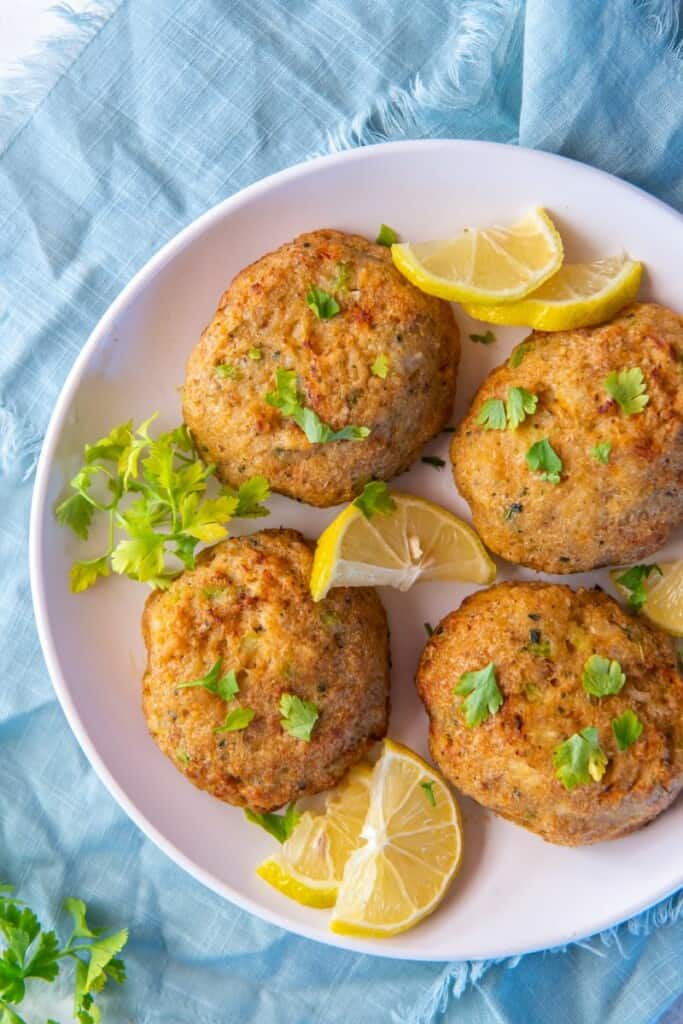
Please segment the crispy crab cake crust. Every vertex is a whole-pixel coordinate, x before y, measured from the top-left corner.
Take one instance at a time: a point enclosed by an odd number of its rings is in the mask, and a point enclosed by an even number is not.
[[[148,598],[143,617],[143,632],[149,658],[143,681],[143,709],[151,734],[161,749],[194,784],[222,800],[260,812],[271,811],[296,798],[333,787],[374,742],[386,734],[389,705],[389,652],[387,619],[380,601],[373,589],[336,589],[320,604],[314,604],[308,589],[313,546],[295,531],[281,529],[226,540],[200,553],[195,569],[186,571],[165,591],[156,591]],[[279,700],[285,692],[316,704],[319,714],[310,742],[295,739],[280,726]],[[240,690],[230,703],[202,688],[178,689],[178,684],[203,677],[220,657],[223,671],[236,669]],[[220,734],[215,732],[231,709],[242,706],[254,709],[256,715],[245,730]]]
[[[417,688],[430,718],[430,747],[435,762],[454,785],[483,805],[552,842],[572,846],[616,838],[641,827],[670,805],[683,786],[683,689],[672,640],[637,618],[628,615],[605,593],[546,583],[506,582],[475,593],[442,621],[423,651],[417,675]],[[598,727],[600,744],[610,760],[602,780],[567,791],[554,774],[553,750],[573,734],[589,726]],[[467,728],[454,687],[463,673],[482,668],[493,661],[504,702],[500,710],[477,727]],[[593,653],[619,661],[627,681],[619,694],[598,699],[588,696],[580,681],[585,662]],[[625,753],[617,750],[611,722],[630,707],[645,725],[641,736]],[[527,649],[532,628],[551,646],[549,657],[535,655]]]
[[[662,546],[673,529],[683,522],[683,318],[656,304],[634,304],[609,323],[600,326],[550,334],[535,331],[525,342],[521,360],[515,368],[515,356],[490,374],[477,393],[452,442],[451,453],[456,485],[471,507],[475,527],[490,550],[508,560],[546,572],[562,574],[639,561]],[[476,421],[485,400],[504,397],[513,385],[538,395],[538,410],[515,430],[486,430]],[[650,400],[642,413],[625,415],[603,386],[610,371],[640,367]],[[554,486],[529,469],[524,458],[531,445],[547,437],[563,463],[561,482]],[[595,445],[610,442],[609,461],[605,465],[592,454]]]
[[[458,329],[449,304],[420,292],[393,267],[389,248],[334,230],[319,230],[299,237],[244,269],[225,292],[213,319],[190,356],[183,394],[184,417],[206,461],[215,463],[220,479],[236,488],[256,472],[266,476],[274,490],[317,506],[328,506],[353,498],[370,478],[389,479],[413,464],[425,442],[445,426],[452,412],[460,347]],[[264,400],[274,388],[277,369],[296,370],[305,405],[336,431],[350,425],[369,427],[372,433],[364,440],[310,444],[301,429]],[[304,299],[313,284],[334,294],[342,309],[330,320],[318,320]],[[389,370],[385,380],[370,370],[379,356],[385,356]],[[217,377],[216,366],[230,364],[232,377]],[[341,267],[346,267],[346,283],[338,284]]]

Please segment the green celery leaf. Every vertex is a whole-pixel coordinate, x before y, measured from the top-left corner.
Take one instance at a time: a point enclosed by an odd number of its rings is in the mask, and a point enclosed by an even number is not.
[[[300,818],[300,814],[297,810],[294,801],[288,805],[283,815],[271,812],[258,814],[245,807],[244,814],[248,821],[258,825],[270,834],[280,843],[284,843],[291,835]]]
[[[612,371],[604,381],[604,388],[619,405],[624,414],[631,415],[642,412],[649,401],[649,397],[646,391],[646,385],[642,371],[639,367],[635,367],[618,371]]]
[[[354,499],[353,504],[360,509],[366,518],[371,518],[373,514],[388,515],[396,509],[396,503],[392,497],[386,483],[382,481],[371,481],[364,486],[363,492]]]
[[[395,230],[382,222],[376,238],[376,244],[390,247],[398,242],[399,237]]]
[[[214,733],[219,734],[223,733],[243,730],[249,725],[255,716],[256,712],[252,709],[247,707],[240,707],[232,709],[227,715],[221,726],[214,728]]]
[[[371,366],[371,374],[383,380],[387,377],[389,370],[389,361],[385,354],[379,354]]]
[[[341,308],[335,298],[325,290],[315,286],[311,286],[306,296],[306,303],[318,319],[323,320],[331,319],[339,313]]]
[[[600,780],[603,776],[608,763],[608,758],[598,743],[598,730],[594,727],[588,727],[575,734],[555,748],[553,759],[556,776],[568,791],[577,786]]]
[[[475,422],[487,429],[504,430],[506,427],[506,416],[504,402],[500,399],[495,398],[484,401]]]
[[[283,729],[295,738],[306,742],[310,741],[313,730],[319,716],[319,711],[314,703],[302,700],[297,696],[289,693],[285,693],[281,695],[279,707],[282,718],[280,724]]]
[[[541,479],[554,484],[559,484],[563,465],[562,461],[552,447],[547,438],[533,444],[529,449],[526,455],[526,461],[529,468],[533,471],[540,471]]]
[[[454,694],[466,696],[462,705],[465,715],[465,720],[468,727],[472,728],[478,726],[490,716],[498,712],[504,701],[503,695],[498,685],[494,663],[492,662],[481,670],[468,672],[463,674],[454,689]]]
[[[656,564],[641,564],[632,567],[616,578],[616,582],[631,592],[627,599],[627,606],[635,611],[640,610],[647,600],[647,594],[644,584],[652,573],[662,574],[661,568]]]
[[[81,493],[76,493],[67,498],[55,507],[55,515],[60,526],[67,526],[81,539],[87,539],[90,527],[95,510],[91,502]]]
[[[508,391],[506,406],[508,425],[512,430],[516,430],[528,415],[533,415],[537,409],[538,397],[521,387],[511,387]]]
[[[77,898],[69,897],[64,902],[64,909],[71,915],[74,924],[73,937],[78,937],[95,938],[102,933],[103,929],[92,929],[88,926],[86,918],[87,908],[85,902]]]
[[[636,742],[642,734],[644,726],[642,722],[633,710],[627,709],[622,715],[612,720],[612,728],[619,751],[623,752]]]
[[[594,446],[591,450],[591,454],[595,460],[604,464],[608,464],[612,446],[611,442],[604,442]]]
[[[618,661],[613,660],[594,654],[585,662],[582,674],[582,681],[583,689],[592,696],[601,697],[618,694],[625,684],[626,678]]]
[[[110,569],[107,556],[101,558],[89,561],[77,561],[72,564],[70,571],[70,588],[73,593],[79,593],[85,591],[90,587],[101,577],[106,577],[110,575]]]

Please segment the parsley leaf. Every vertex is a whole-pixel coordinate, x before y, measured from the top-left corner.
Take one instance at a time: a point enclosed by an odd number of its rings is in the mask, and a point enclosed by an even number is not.
[[[627,709],[622,715],[612,720],[612,727],[615,739],[618,749],[622,752],[626,750],[638,740],[642,733],[644,727],[642,722],[633,710]]]
[[[575,734],[555,748],[553,759],[556,776],[568,791],[579,785],[601,780],[608,764],[608,758],[598,743],[598,730],[594,727],[588,727]]]
[[[627,601],[628,607],[635,611],[640,610],[646,601],[647,595],[644,584],[651,574],[655,572],[662,576],[662,569],[656,564],[640,564],[632,567],[616,579],[616,583],[630,591]]]
[[[428,800],[432,807],[436,807],[436,799],[433,790],[434,784],[434,780],[429,781],[424,781],[420,783],[420,786],[424,791]]]
[[[377,244],[389,247],[398,242],[398,234],[390,227],[385,224],[381,224],[376,240],[376,244]]]
[[[54,508],[60,525],[69,526],[80,539],[87,539],[92,520],[100,512],[108,519],[108,548],[97,557],[74,562],[70,574],[71,590],[76,593],[86,590],[100,578],[108,576],[111,570],[157,587],[167,586],[180,570],[178,563],[169,562],[169,558],[178,559],[187,568],[194,567],[194,552],[199,542],[213,542],[227,535],[227,522],[235,515],[253,516],[268,514],[261,504],[269,495],[268,483],[262,476],[244,482],[237,493],[225,487],[216,498],[206,497],[207,485],[216,468],[196,458],[191,434],[184,425],[152,438],[149,430],[156,413],[135,429],[131,420],[114,428],[106,437],[84,447],[84,464],[69,484],[73,493]]]
[[[454,689],[455,695],[466,695],[462,705],[465,715],[465,720],[468,727],[476,727],[500,709],[504,699],[497,682],[495,667],[492,661],[484,668],[478,671],[471,671],[463,674]]]
[[[496,340],[496,336],[491,330],[487,330],[484,334],[473,333],[469,335],[470,340],[476,343],[480,343],[486,345],[493,344]]]
[[[339,313],[341,308],[335,298],[328,292],[316,286],[311,286],[306,296],[305,302],[318,319],[323,320],[331,319]]]
[[[184,683],[178,684],[177,689],[202,687],[209,693],[219,696],[226,701],[232,700],[239,691],[236,672],[234,669],[229,670],[223,677],[222,672],[222,658],[219,658],[204,677]]]
[[[526,461],[529,468],[533,471],[540,471],[542,480],[555,484],[559,483],[563,465],[562,461],[552,447],[547,438],[533,444],[529,449],[526,455]]]
[[[625,415],[641,413],[649,401],[643,374],[640,368],[635,367],[618,371],[612,371],[604,381],[604,387],[610,395],[620,406]]]
[[[591,455],[595,460],[604,464],[608,464],[612,446],[612,442],[604,442],[594,446],[591,450]]]
[[[518,368],[531,346],[529,343],[522,343],[513,352],[509,360],[509,364],[511,368]]]
[[[396,508],[396,504],[385,482],[381,481],[371,481],[364,486],[362,493],[354,499],[353,504],[360,509],[365,517],[369,519],[376,513],[383,515],[391,514]]]
[[[283,693],[280,700],[279,709],[282,716],[281,727],[292,736],[297,739],[309,742],[315,725],[319,717],[318,709],[314,703],[302,700],[298,696],[288,693]]]
[[[437,456],[423,456],[420,460],[424,463],[432,466],[437,469],[443,468],[446,464],[445,460]]]
[[[504,402],[500,399],[495,398],[488,399],[483,403],[477,418],[476,422],[481,425],[486,429],[504,430],[506,427],[506,416]]]
[[[585,662],[582,674],[582,684],[585,691],[594,697],[602,697],[616,694],[620,692],[627,680],[618,661],[608,659],[598,655],[594,654]]]
[[[240,707],[232,710],[228,713],[222,725],[213,729],[214,733],[218,734],[235,731],[240,731],[246,728],[254,718],[256,713],[253,709],[246,707]]]
[[[276,391],[266,394],[266,403],[280,410],[283,416],[291,418],[304,432],[310,443],[327,443],[333,441],[357,441],[365,439],[370,433],[369,427],[347,426],[338,431],[333,431],[331,427],[323,423],[313,410],[302,405],[303,396],[297,389],[297,373],[292,370],[276,369]]]
[[[508,391],[506,406],[508,425],[512,430],[516,430],[519,425],[523,422],[527,415],[532,415],[536,410],[538,401],[538,397],[521,387],[511,387]]]
[[[374,361],[371,366],[371,374],[384,380],[387,376],[389,371],[389,363],[386,355],[380,354]]]
[[[294,803],[290,803],[283,814],[269,812],[260,814],[245,808],[244,813],[247,820],[258,825],[270,834],[280,843],[284,843],[291,835],[300,818],[300,814]]]

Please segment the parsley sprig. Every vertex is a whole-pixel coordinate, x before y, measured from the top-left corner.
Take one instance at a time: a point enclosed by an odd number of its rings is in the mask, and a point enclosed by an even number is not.
[[[604,381],[604,387],[610,395],[619,405],[624,415],[632,415],[642,412],[650,400],[646,390],[646,385],[642,371],[638,366],[618,371],[612,371]]]
[[[371,431],[368,427],[349,425],[336,432],[321,420],[315,411],[303,405],[304,396],[298,389],[296,371],[278,368],[276,372],[276,390],[266,395],[266,402],[281,412],[283,416],[290,418],[303,430],[310,443],[326,443],[334,441],[360,441],[368,437]]]
[[[120,984],[125,981],[125,965],[118,955],[129,940],[126,929],[106,935],[103,929],[89,927],[86,917],[87,909],[83,901],[71,897],[64,902],[64,909],[71,915],[73,926],[69,939],[62,945],[55,931],[44,931],[34,912],[13,896],[13,886],[1,885],[0,890],[0,932],[6,945],[0,957],[0,1021],[4,1024],[27,1024],[13,1008],[21,1004],[26,993],[26,983],[33,978],[52,983],[58,976],[62,961],[71,961],[74,966],[74,1013],[80,1024],[99,1024],[102,1018],[101,1009],[95,1003],[95,996],[112,980]]]
[[[461,675],[459,681],[454,690],[454,694],[466,696],[462,705],[467,726],[471,728],[478,726],[490,716],[498,712],[504,701],[503,695],[498,685],[495,667],[492,662],[481,670],[468,672]]]
[[[601,780],[608,764],[608,757],[599,745],[597,727],[587,727],[570,737],[555,748],[553,759],[556,776],[568,791],[577,786]]]
[[[555,484],[559,484],[563,465],[562,461],[555,451],[547,438],[537,442],[530,447],[525,457],[529,469],[540,472],[540,479]]]
[[[595,654],[588,658],[584,665],[582,676],[583,689],[592,696],[601,697],[618,694],[626,683],[626,677],[618,661],[609,659]]]
[[[157,417],[156,413],[135,429],[132,421],[118,425],[106,436],[84,448],[84,464],[70,482],[71,494],[56,506],[55,514],[60,525],[69,527],[79,538],[86,540],[96,515],[104,517],[108,523],[106,550],[95,558],[73,562],[70,575],[71,591],[82,592],[112,571],[158,587],[166,587],[179,572],[167,559],[174,557],[187,569],[195,565],[195,549],[200,542],[212,543],[226,536],[228,522],[234,517],[259,517],[269,514],[263,503],[270,495],[268,482],[261,476],[252,477],[237,490],[223,486],[216,497],[206,497],[208,483],[216,468],[197,459],[190,432],[182,426],[153,438],[149,427]]]
[[[642,734],[644,726],[636,713],[631,709],[626,709],[622,715],[612,720],[612,727],[616,743],[619,751],[623,752],[636,742]]]

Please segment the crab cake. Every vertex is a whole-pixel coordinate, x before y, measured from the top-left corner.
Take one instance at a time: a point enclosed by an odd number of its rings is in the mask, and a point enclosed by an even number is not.
[[[633,304],[609,324],[554,334],[535,332],[482,385],[454,438],[451,450],[456,485],[471,507],[475,527],[490,549],[508,560],[551,573],[578,572],[605,565],[637,562],[662,547],[671,531],[683,521],[683,396],[681,366],[683,355],[683,318],[656,304]],[[538,399],[537,408],[515,429],[488,429],[478,420],[497,408],[485,402],[509,399],[511,388],[522,388]],[[628,414],[604,386],[609,375],[623,372],[621,398],[631,397]],[[541,458],[531,469],[526,457],[533,445]],[[645,407],[638,399],[640,373],[647,397]],[[561,467],[553,460],[545,441],[561,461]]]
[[[265,475],[274,490],[316,506],[329,506],[353,498],[370,478],[389,479],[413,464],[425,442],[443,428],[452,413],[459,355],[459,333],[449,304],[420,292],[393,267],[389,248],[334,230],[321,230],[300,236],[241,271],[224,294],[214,317],[189,358],[183,401],[184,417],[205,460],[216,465],[218,477],[235,488],[256,473]],[[290,389],[307,412],[309,437],[286,411],[270,405],[265,396],[276,391],[277,370],[291,373]],[[352,426],[366,428],[369,436],[356,440],[317,440],[328,426],[334,433]],[[314,287],[327,294],[317,299],[318,317],[307,301],[315,305]]]
[[[261,812],[273,810],[291,800],[332,787],[387,729],[389,693],[389,653],[387,620],[379,599],[373,589],[336,589],[320,604],[313,603],[308,586],[312,562],[312,547],[299,533],[289,530],[265,530],[249,536],[228,539],[200,553],[196,568],[184,572],[166,591],[156,591],[147,599],[142,626],[149,659],[143,681],[143,707],[150,733],[165,754],[196,785],[223,800]],[[304,735],[314,721],[310,739],[299,738],[285,729],[280,704],[284,694],[309,704],[305,709],[296,701]],[[232,730],[221,729],[236,710],[243,709],[242,721]],[[208,676],[214,686],[182,686]],[[246,708],[255,713],[245,728]],[[215,692],[221,678],[223,696]]]
[[[453,784],[483,805],[553,842],[572,846],[616,838],[641,827],[670,805],[683,786],[683,682],[679,676],[673,641],[638,619],[626,614],[612,598],[600,591],[572,590],[565,585],[509,581],[474,594],[442,621],[424,650],[417,674],[417,688],[430,718],[430,748],[436,764]],[[493,665],[502,703],[492,715],[487,710],[498,706],[494,691],[481,706],[481,724],[466,725],[462,693],[471,686],[471,676],[458,696],[453,692],[463,675]],[[556,748],[584,730],[595,728],[601,753],[592,758],[589,777],[582,737],[571,740],[583,778],[568,790],[555,772]],[[625,682],[615,668],[610,668],[611,696],[590,696],[581,680],[592,655],[618,663]],[[643,730],[626,750],[618,749],[613,721],[632,711],[621,725],[631,725],[631,741],[638,732],[637,719]],[[481,687],[471,700],[488,696]]]

